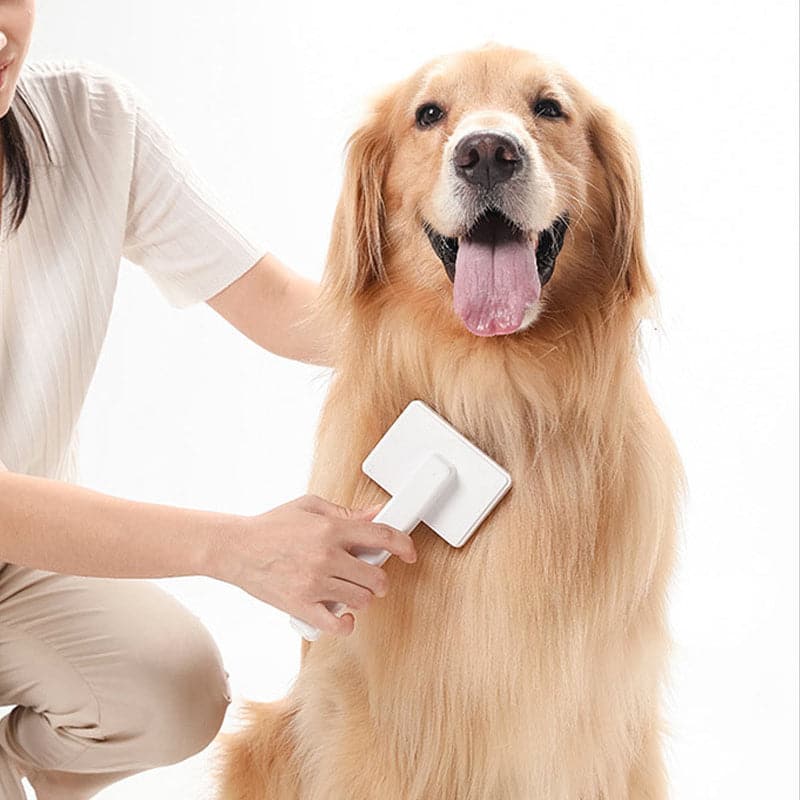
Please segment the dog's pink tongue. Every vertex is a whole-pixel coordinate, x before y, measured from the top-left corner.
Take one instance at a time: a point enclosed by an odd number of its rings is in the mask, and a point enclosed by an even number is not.
[[[534,243],[514,235],[503,219],[491,214],[478,224],[470,236],[459,239],[454,282],[454,308],[471,332],[482,337],[512,333],[519,328],[527,308],[538,300],[541,288],[536,261]]]

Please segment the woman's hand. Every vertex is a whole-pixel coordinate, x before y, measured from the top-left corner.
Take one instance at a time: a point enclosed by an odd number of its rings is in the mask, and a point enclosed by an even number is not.
[[[355,546],[387,550],[410,564],[416,560],[416,552],[411,537],[389,526],[370,522],[381,506],[356,511],[339,506],[314,495],[306,495],[258,516],[239,518],[240,522],[211,549],[211,565],[205,574],[236,585],[255,597],[329,633],[349,635],[355,626],[353,616],[346,613],[339,619],[325,607],[324,601],[339,601],[356,610],[366,607],[375,596],[384,597],[388,587],[386,572],[381,568],[365,563],[348,551]]]

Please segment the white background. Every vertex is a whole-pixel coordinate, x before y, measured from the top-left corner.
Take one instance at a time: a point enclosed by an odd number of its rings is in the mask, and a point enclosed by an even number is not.
[[[668,703],[668,752],[674,798],[796,798],[798,737],[797,299],[798,295],[797,14],[795,2],[593,2],[574,0],[556,3],[405,0],[402,6],[363,2],[273,3],[260,0],[136,0],[41,0],[30,59],[81,58],[105,65],[127,77],[149,97],[162,122],[240,224],[298,272],[319,280],[341,176],[343,144],[372,92],[436,55],[493,40],[538,51],[559,61],[632,124],[642,165],[648,255],[662,294],[663,325],[650,335],[645,374],[682,453],[690,483],[678,570],[671,594],[671,621],[676,641]],[[175,312],[137,268],[124,264],[108,338],[82,421],[82,481],[97,489],[137,499],[241,513],[263,512],[305,493],[316,423],[328,373],[263,352],[204,306]],[[282,614],[233,587],[201,577],[160,582],[206,622],[224,654],[236,698],[272,699],[284,695],[299,666],[298,640]],[[208,797],[209,750],[179,765],[138,776],[105,791],[107,800]],[[237,724],[232,708],[224,729]]]

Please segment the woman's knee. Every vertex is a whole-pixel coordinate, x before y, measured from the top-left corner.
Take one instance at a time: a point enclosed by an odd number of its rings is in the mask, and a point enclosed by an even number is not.
[[[161,765],[175,763],[200,752],[215,738],[221,727],[231,699],[229,680],[218,649],[210,634],[199,621],[193,617],[182,629],[177,641],[164,650],[149,654],[150,666],[143,681],[143,712],[149,719],[153,733],[151,760]]]
[[[198,618],[159,586],[146,581],[85,578],[30,571],[26,593],[46,594],[52,609],[39,614],[34,636],[24,626],[24,620],[15,622],[23,633],[6,646],[5,655],[25,680],[14,694],[19,706],[13,711],[14,733],[25,737],[35,758],[49,757],[48,769],[100,767],[107,771],[139,770],[181,761],[207,747],[221,727],[231,696],[222,658],[212,636]],[[18,604],[24,618],[36,616],[23,604]]]

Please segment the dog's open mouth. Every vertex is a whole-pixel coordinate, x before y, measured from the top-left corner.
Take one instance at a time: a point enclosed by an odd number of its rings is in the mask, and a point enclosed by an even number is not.
[[[481,216],[466,235],[460,238],[444,237],[425,222],[424,227],[431,244],[454,285],[454,307],[470,331],[477,335],[488,336],[512,333],[520,327],[526,311],[538,301],[542,288],[551,278],[569,221],[568,212],[563,212],[548,229],[540,232],[533,240],[499,211],[492,209]]]

